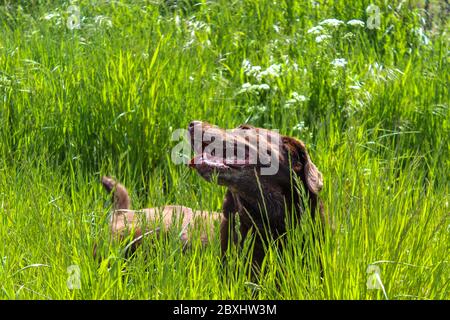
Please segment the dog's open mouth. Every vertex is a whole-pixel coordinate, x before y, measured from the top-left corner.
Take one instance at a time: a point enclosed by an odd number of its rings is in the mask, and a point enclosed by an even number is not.
[[[190,137],[191,147],[194,152],[194,156],[189,163],[189,167],[197,169],[201,173],[210,173],[211,171],[215,171],[219,173],[231,170],[237,170],[249,165],[251,163],[248,152],[238,158],[236,145],[229,145],[225,148],[226,142],[220,143],[217,145],[222,146],[217,149],[211,148],[214,140],[222,138],[218,136],[214,137],[212,141],[207,141],[203,140],[203,129],[197,138],[194,134],[192,126],[189,131]],[[232,148],[229,150],[226,148]]]
[[[262,170],[266,168],[277,168],[277,164],[279,160],[279,154],[277,140],[271,136],[264,135],[266,131],[261,134],[257,131],[252,129],[238,128],[230,130],[225,130],[209,124],[198,121],[192,121],[188,127],[189,140],[195,156],[190,161],[188,165],[205,178],[209,178],[214,173],[219,174],[219,178],[226,178],[231,176],[235,178],[256,170]]]
[[[206,168],[206,167],[220,171],[234,169],[239,169],[249,164],[249,159],[228,159],[209,154],[209,153],[204,152],[196,155],[190,160],[189,167],[196,168]]]

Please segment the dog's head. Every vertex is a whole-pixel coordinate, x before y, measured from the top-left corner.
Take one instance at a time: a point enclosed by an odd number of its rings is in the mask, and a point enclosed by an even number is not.
[[[209,182],[215,175],[219,184],[227,186],[234,192],[250,195],[267,186],[270,190],[284,194],[292,192],[294,174],[300,179],[307,190],[311,193],[317,195],[323,184],[321,174],[310,158],[304,143],[294,138],[282,135],[275,131],[243,125],[231,130],[226,130],[204,122],[192,121],[188,128],[191,144],[195,154],[189,165],[193,168],[205,179]]]

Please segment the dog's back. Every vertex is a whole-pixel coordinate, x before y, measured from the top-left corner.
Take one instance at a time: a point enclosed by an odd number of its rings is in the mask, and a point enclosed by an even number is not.
[[[173,234],[177,234],[185,248],[194,236],[198,235],[201,241],[204,245],[211,241],[214,234],[214,227],[215,221],[220,219],[220,214],[214,212],[210,213],[202,211],[195,211],[188,207],[177,205],[169,205],[161,207],[149,208],[138,210],[131,210],[131,203],[129,195],[125,187],[110,177],[103,176],[101,182],[107,192],[112,193],[113,197],[113,212],[111,213],[110,226],[111,235],[115,239],[122,240],[131,235],[132,239],[130,244],[133,250],[137,246],[141,243],[144,237],[163,232],[169,234],[169,230],[176,230]]]

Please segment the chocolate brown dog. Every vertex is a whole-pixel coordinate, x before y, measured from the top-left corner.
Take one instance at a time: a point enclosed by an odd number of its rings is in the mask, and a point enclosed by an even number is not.
[[[220,214],[215,212],[195,211],[187,207],[176,205],[170,205],[157,208],[147,208],[140,210],[131,210],[130,198],[126,189],[122,184],[118,183],[112,178],[104,176],[101,181],[106,191],[113,194],[113,209],[110,220],[110,231],[113,239],[123,240],[131,236],[131,241],[126,245],[125,250],[127,255],[135,251],[138,245],[140,245],[144,238],[154,236],[162,232],[167,232],[171,229],[176,228],[176,234],[178,234],[183,248],[186,248],[193,239],[193,235],[198,235],[201,241],[204,245],[211,241],[214,236],[214,222],[220,219]]]
[[[252,229],[255,239],[253,254],[253,265],[259,268],[265,256],[265,247],[271,241],[279,238],[286,233],[286,218],[292,215],[296,224],[309,206],[309,214],[314,217],[318,208],[322,220],[324,221],[322,205],[317,196],[323,185],[322,175],[312,161],[303,142],[291,137],[281,135],[277,132],[245,125],[231,130],[226,130],[204,122],[192,121],[188,128],[192,147],[195,154],[189,165],[208,181],[212,181],[216,176],[218,184],[229,187],[223,203],[223,218],[220,231],[222,254],[224,255],[227,249],[231,230],[232,238],[236,243],[235,224],[235,213],[239,215],[241,236],[243,241]]]

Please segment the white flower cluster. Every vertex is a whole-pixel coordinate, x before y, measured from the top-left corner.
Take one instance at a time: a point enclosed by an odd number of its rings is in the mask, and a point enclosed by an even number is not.
[[[332,18],[333,19],[328,19],[324,20],[319,23],[320,26],[325,26],[332,27],[336,28],[343,24],[344,24],[344,22],[340,20]]]
[[[270,86],[269,85],[264,83],[260,84],[251,84],[247,82],[248,83],[244,83],[241,87],[241,90],[238,92],[239,94],[244,93],[253,93],[258,94],[263,91],[267,91],[270,90]]]
[[[257,115],[266,113],[268,109],[267,106],[261,105],[257,105],[253,106],[250,106],[249,108],[249,112],[250,112]]]
[[[271,89],[270,85],[266,83],[269,82],[273,79],[282,76],[282,64],[273,64],[268,67],[264,69],[260,66],[256,66],[251,64],[249,60],[245,59],[242,64],[242,68],[246,76],[252,77],[256,80],[257,84],[245,83],[242,85],[240,90],[237,94],[246,93],[254,93],[259,94],[260,92],[267,91]]]
[[[307,97],[306,97],[303,95],[301,95],[296,92],[292,92],[291,97],[291,98],[287,100],[284,106],[284,108],[288,109],[294,105],[298,104],[299,103],[307,101]]]
[[[301,121],[293,127],[294,132],[295,131],[298,131],[303,137],[307,137],[310,139],[314,138],[313,137],[313,135],[311,131],[310,131],[308,126],[306,126],[304,121]]]
[[[324,32],[324,28],[323,27],[319,25],[320,26],[316,26],[311,28],[306,32],[309,34],[319,35],[323,33],[321,32]]]
[[[272,64],[274,65],[270,65],[266,70],[263,71],[258,75],[262,78],[269,77],[276,78],[280,76],[281,74],[282,69],[281,64]]]
[[[250,62],[249,60],[244,60],[242,64],[242,67],[245,74],[253,77],[259,82],[266,78],[276,78],[281,76],[282,68],[281,64],[273,64],[264,70],[263,70],[261,66],[253,66]]]
[[[323,41],[331,38],[331,36],[327,34],[323,34],[325,35],[320,35],[315,38],[315,42],[318,43],[324,42]]]
[[[315,43],[321,43],[331,38],[331,35],[327,32],[336,29],[345,24],[356,27],[364,27],[365,23],[361,20],[355,19],[349,20],[346,24],[344,21],[333,18],[329,18],[331,19],[326,19],[322,21],[316,26],[315,26],[306,31],[309,34],[315,35]],[[352,33],[348,33],[347,36],[351,34]]]
[[[345,59],[341,58],[337,58],[335,59],[330,63],[336,68],[343,68],[347,65],[347,61]]]
[[[296,131],[301,131],[305,129],[305,128],[307,129],[306,125],[305,127],[305,123],[304,121],[300,121],[300,122],[292,128]]]
[[[354,26],[365,27],[365,23],[363,21],[356,19],[352,19],[347,22],[348,25]]]

